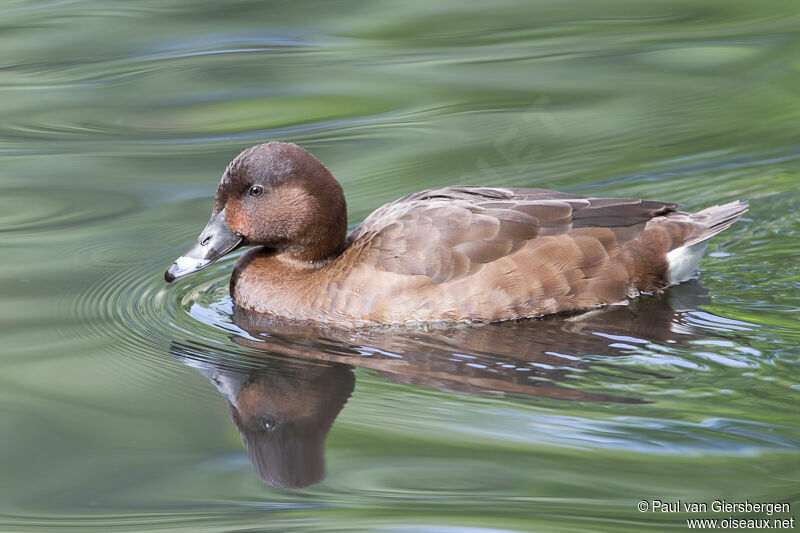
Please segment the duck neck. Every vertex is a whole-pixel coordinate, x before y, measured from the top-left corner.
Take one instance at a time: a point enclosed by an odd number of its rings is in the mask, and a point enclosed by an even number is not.
[[[345,199],[337,182],[336,190],[326,196],[326,205],[319,205],[313,210],[314,215],[301,235],[288,244],[277,249],[276,257],[292,268],[304,270],[313,270],[321,267],[329,263],[341,254],[345,247],[347,224],[347,215]]]
[[[341,252],[333,253],[328,255],[310,254],[296,254],[289,251],[282,251],[275,254],[274,258],[282,263],[287,267],[293,270],[300,271],[313,271],[325,266],[336,258]]]

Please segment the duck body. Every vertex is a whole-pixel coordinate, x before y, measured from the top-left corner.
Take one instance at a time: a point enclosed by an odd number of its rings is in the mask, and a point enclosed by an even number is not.
[[[246,150],[230,164],[220,184],[211,221],[188,256],[201,257],[201,242],[217,235],[206,230],[223,217],[230,240],[241,237],[240,244],[261,244],[238,258],[231,280],[231,296],[240,307],[281,318],[353,326],[433,322],[490,322],[619,304],[641,294],[657,292],[693,277],[709,238],[730,226],[747,210],[743,202],[731,202],[692,214],[678,211],[676,204],[650,200],[591,198],[548,190],[457,186],[418,192],[382,206],[345,237],[346,209],[340,187],[323,165],[302,148],[286,143],[271,143]],[[179,260],[170,270],[184,276]]]

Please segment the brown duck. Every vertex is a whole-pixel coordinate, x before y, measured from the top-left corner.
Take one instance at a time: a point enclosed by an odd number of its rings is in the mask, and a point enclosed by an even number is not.
[[[348,235],[346,205],[341,187],[324,165],[305,150],[293,144],[272,142],[246,149],[229,164],[218,187],[211,218],[193,248],[175,262],[164,275],[168,282],[199,270],[242,245],[258,245],[238,258],[230,283],[234,302],[246,309],[283,318],[348,326],[446,321],[498,321],[622,303],[641,294],[657,292],[693,277],[709,238],[726,229],[746,211],[747,204],[739,201],[711,207],[694,214],[678,211],[677,204],[650,200],[593,198],[546,190],[459,186],[428,190],[410,195],[380,207]]]

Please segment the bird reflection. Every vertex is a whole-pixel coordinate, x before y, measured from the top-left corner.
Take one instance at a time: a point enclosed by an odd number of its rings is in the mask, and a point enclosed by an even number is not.
[[[355,380],[351,367],[343,364],[272,360],[268,366],[246,370],[196,360],[175,353],[183,362],[200,370],[216,387],[228,404],[230,416],[244,443],[252,466],[262,481],[272,486],[283,488],[302,488],[318,483],[324,476],[324,442],[335,419],[353,391]]]
[[[609,358],[626,354],[619,344],[681,344],[703,335],[685,320],[687,313],[710,301],[700,283],[690,282],[653,296],[636,300],[628,306],[611,307],[571,316],[553,316],[540,319],[473,326],[413,328],[379,328],[347,330],[278,321],[237,307],[231,317],[242,333],[232,335],[233,342],[250,349],[258,356],[239,361],[229,356],[222,362],[194,347],[173,345],[172,353],[187,364],[200,370],[216,387],[228,403],[230,415],[244,443],[254,470],[266,484],[284,488],[302,488],[318,483],[324,476],[324,443],[331,426],[355,387],[353,367],[369,369],[391,381],[474,395],[521,395],[584,401],[641,402],[635,397],[586,392],[565,385],[576,373],[613,374],[617,380],[655,376],[626,368],[625,376],[615,375]]]

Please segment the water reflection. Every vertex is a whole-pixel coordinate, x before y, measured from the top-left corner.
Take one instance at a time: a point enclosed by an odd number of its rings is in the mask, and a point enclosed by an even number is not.
[[[324,477],[324,442],[335,419],[353,391],[355,379],[349,366],[342,364],[273,360],[265,363],[265,367],[246,370],[180,357],[184,362],[200,370],[216,387],[228,404],[230,416],[246,447],[251,464],[260,478],[271,486],[286,488],[302,488],[318,483]]]
[[[234,425],[238,429],[256,473],[269,485],[285,488],[302,488],[318,483],[324,476],[324,443],[331,426],[354,389],[353,367],[368,369],[393,382],[429,387],[443,391],[479,395],[521,395],[595,402],[644,402],[636,397],[585,392],[574,386],[575,378],[589,374],[620,380],[667,376],[626,368],[623,376],[608,358],[626,354],[628,347],[658,344],[680,346],[709,332],[692,326],[692,313],[710,301],[699,282],[690,282],[653,296],[638,299],[627,306],[617,306],[577,315],[476,326],[347,330],[279,322],[236,307],[231,318],[241,332],[230,337],[236,344],[253,349],[257,358],[225,357],[174,343],[171,353],[183,362],[201,371],[216,387],[227,402]]]

